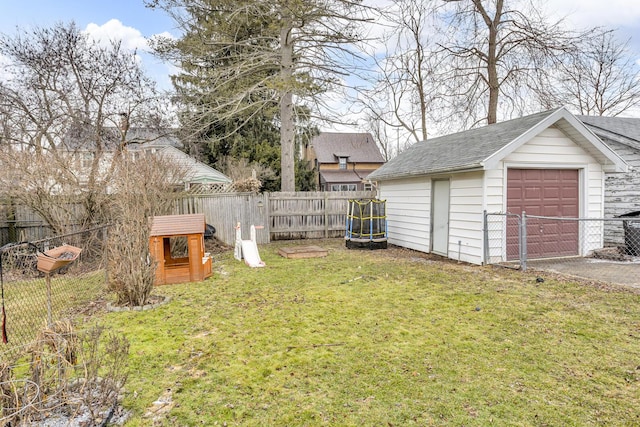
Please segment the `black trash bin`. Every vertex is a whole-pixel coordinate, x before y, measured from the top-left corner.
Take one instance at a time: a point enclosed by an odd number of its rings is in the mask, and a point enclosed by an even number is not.
[[[628,255],[636,256],[640,255],[640,211],[633,211],[619,216],[619,218],[637,218],[637,220],[624,220],[623,225],[625,245],[625,250]]]

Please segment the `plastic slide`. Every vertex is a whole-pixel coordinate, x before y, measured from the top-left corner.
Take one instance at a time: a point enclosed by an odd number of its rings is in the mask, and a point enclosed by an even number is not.
[[[261,259],[258,250],[256,242],[251,240],[241,240],[242,257],[244,258],[246,264],[250,267],[264,267],[265,263]]]
[[[257,248],[256,229],[261,229],[264,227],[251,225],[250,232],[251,240],[242,240],[241,226],[239,221],[235,227],[236,231],[236,239],[234,251],[234,256],[237,260],[241,260],[244,258],[246,264],[251,267],[264,267],[265,263],[261,259]]]

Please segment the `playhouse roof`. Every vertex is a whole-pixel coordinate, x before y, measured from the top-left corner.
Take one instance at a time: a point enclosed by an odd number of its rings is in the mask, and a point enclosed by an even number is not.
[[[151,227],[150,236],[169,236],[178,235],[203,234],[205,230],[205,218],[204,214],[191,214],[187,215],[176,215],[156,216],[151,218]]]

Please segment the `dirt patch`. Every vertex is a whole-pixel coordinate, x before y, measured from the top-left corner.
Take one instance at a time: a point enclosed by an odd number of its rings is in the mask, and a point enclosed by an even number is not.
[[[629,262],[638,261],[638,257],[630,256],[632,255],[627,254],[626,248],[622,247],[611,247],[607,248],[598,249],[593,252],[593,258],[616,261],[627,261]]]
[[[220,241],[214,237],[214,238],[204,240],[205,244],[205,252],[208,252],[213,255],[223,253],[227,251],[233,250],[233,247],[224,243]]]

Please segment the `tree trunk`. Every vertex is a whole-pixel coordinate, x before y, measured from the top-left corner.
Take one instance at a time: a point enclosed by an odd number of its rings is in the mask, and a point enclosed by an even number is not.
[[[293,63],[293,45],[290,38],[291,29],[291,18],[285,13],[283,16],[283,26],[280,33],[281,51],[281,82],[280,107],[281,127],[280,132],[281,154],[281,191],[286,192],[291,192],[295,191],[295,163],[294,158],[295,138],[294,123],[293,96],[290,88],[291,86]]]
[[[497,114],[500,86],[497,67],[498,60],[497,56],[498,34],[498,27],[502,21],[503,0],[496,1],[496,10],[493,19],[491,18],[478,0],[475,0],[476,6],[482,15],[489,30],[487,61],[487,76],[489,93],[489,97],[487,117],[487,124],[493,124],[497,122]]]

